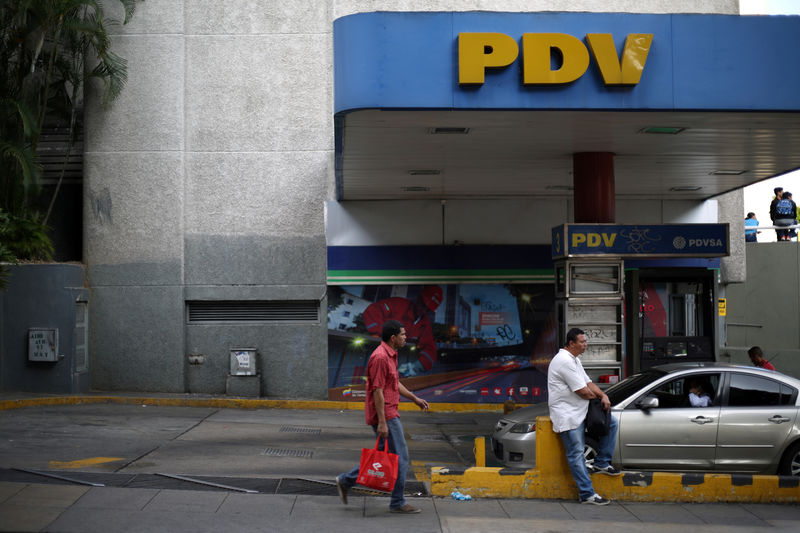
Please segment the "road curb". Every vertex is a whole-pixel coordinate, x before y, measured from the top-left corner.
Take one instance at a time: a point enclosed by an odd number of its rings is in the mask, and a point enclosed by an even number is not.
[[[314,410],[318,409],[341,410],[364,410],[364,400],[352,402],[321,400],[299,400],[252,398],[200,398],[102,395],[93,395],[89,396],[60,396],[10,399],[0,400],[0,411],[27,407],[94,404],[113,404],[226,408],[262,409],[266,408],[281,409],[297,409]],[[434,403],[430,405],[430,412],[502,412],[502,404],[471,404],[449,403]],[[402,402],[399,406],[400,411],[418,411],[419,409],[415,404]]]
[[[592,480],[595,490],[605,497],[617,500],[646,502],[800,503],[800,478],[784,476],[762,475],[647,472],[626,472],[620,476],[593,475]],[[540,468],[526,470],[475,467],[462,469],[434,467],[431,472],[431,493],[436,496],[447,496],[456,490],[476,498],[577,499],[577,489],[568,468],[562,442],[552,430],[552,425],[548,417],[536,417],[536,463]]]

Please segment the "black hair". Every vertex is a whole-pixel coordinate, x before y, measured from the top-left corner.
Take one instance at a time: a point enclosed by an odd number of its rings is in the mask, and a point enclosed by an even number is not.
[[[754,212],[748,212],[746,217],[747,219],[754,218],[756,216]]]
[[[783,188],[781,187],[777,187],[775,188],[774,189],[774,193],[777,197],[778,195],[778,193],[783,191]]]
[[[787,191],[784,191],[781,198],[784,199],[790,199],[792,195],[791,192]]]
[[[389,320],[383,324],[381,337],[383,341],[388,343],[392,336],[400,334],[400,330],[404,328],[404,325],[400,322],[396,320]]]
[[[569,346],[570,342],[577,342],[577,337],[585,333],[584,331],[578,328],[571,328],[567,333],[565,346]]]
[[[748,356],[752,357],[753,356],[759,356],[763,357],[763,353],[762,349],[758,346],[752,346],[748,351]]]

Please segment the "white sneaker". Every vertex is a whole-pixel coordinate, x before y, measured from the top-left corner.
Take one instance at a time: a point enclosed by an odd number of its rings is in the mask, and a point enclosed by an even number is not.
[[[603,497],[596,493],[586,499],[580,501],[581,504],[589,504],[601,506],[608,505],[610,504],[610,500]]]

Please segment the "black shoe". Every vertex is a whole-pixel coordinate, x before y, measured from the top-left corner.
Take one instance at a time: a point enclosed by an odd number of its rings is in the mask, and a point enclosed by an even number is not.
[[[343,504],[346,505],[348,504],[348,500],[347,496],[348,490],[345,486],[340,483],[339,477],[336,477],[335,480],[339,496]]]
[[[603,497],[596,493],[586,499],[580,501],[581,504],[589,504],[601,506],[610,505],[610,500]]]
[[[607,475],[612,476],[617,476],[622,475],[620,471],[611,465],[604,467],[598,467],[593,465],[590,467],[587,466],[587,469],[591,475],[592,474],[598,473]]]

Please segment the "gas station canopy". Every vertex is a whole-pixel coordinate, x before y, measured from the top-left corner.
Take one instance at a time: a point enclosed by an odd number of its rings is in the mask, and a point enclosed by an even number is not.
[[[572,154],[580,152],[614,152],[615,189],[617,198],[706,199],[800,167],[800,17],[751,17],[708,15],[648,15],[579,13],[367,13],[337,19],[334,29],[337,196],[339,200],[480,198],[572,196]],[[623,74],[622,82],[607,79],[613,69]],[[465,69],[484,73],[483,79],[470,78]]]

